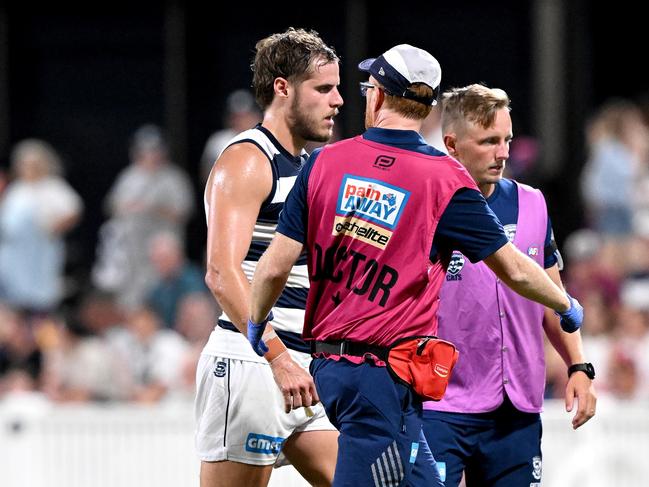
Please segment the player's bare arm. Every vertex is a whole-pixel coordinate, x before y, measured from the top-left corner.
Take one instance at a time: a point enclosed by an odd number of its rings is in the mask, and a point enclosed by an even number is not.
[[[261,205],[268,196],[272,188],[272,171],[267,159],[257,147],[249,143],[241,143],[229,147],[216,162],[209,176],[206,191],[206,197],[210,209],[208,218],[207,263],[206,283],[219,304],[229,317],[234,325],[245,335],[249,308],[250,284],[242,269],[242,265],[250,245],[255,224]]]

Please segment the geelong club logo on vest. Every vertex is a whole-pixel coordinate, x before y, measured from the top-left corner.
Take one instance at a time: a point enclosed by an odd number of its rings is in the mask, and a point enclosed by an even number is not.
[[[461,253],[457,252],[453,252],[452,256],[449,263],[447,270],[446,281],[459,281],[463,279],[460,273],[465,264],[465,258]]]
[[[382,250],[386,247],[399,220],[411,193],[396,186],[374,179],[357,176],[345,175],[340,186],[332,235],[336,236],[343,234],[362,241]]]

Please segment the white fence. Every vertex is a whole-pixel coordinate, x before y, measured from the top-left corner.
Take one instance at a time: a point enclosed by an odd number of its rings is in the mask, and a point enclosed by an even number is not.
[[[184,402],[163,407],[109,406],[54,406],[32,399],[0,403],[0,487],[197,487],[199,464],[194,455],[192,405]],[[561,402],[547,404],[544,415],[543,462],[543,486],[548,487],[561,487],[584,485],[591,487],[616,485],[628,487],[647,485],[645,472],[649,453],[649,406],[601,403],[596,418],[578,431],[571,430],[569,414],[565,413]],[[290,466],[274,471],[271,483],[272,487],[299,487],[307,485]]]
[[[596,416],[578,430],[572,431],[570,420],[574,413],[567,414],[562,400],[547,404],[543,416],[543,487],[599,486],[642,487],[649,485],[647,474],[649,463],[649,404],[643,403],[613,402],[599,400]]]

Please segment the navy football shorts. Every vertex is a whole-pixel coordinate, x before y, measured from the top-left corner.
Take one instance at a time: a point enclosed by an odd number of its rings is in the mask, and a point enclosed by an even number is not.
[[[541,441],[542,431],[541,419],[539,413],[526,413],[516,410],[507,398],[498,409],[490,413],[468,414],[450,413],[425,410],[424,415],[424,432],[432,451],[436,458],[442,479],[446,487],[458,487],[464,470],[467,487],[540,487],[542,468]]]

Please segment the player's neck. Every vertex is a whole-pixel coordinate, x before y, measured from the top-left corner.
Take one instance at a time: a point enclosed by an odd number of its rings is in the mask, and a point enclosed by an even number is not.
[[[478,184],[478,187],[485,199],[489,198],[493,193],[495,189],[495,183],[485,183],[481,184]]]
[[[299,155],[306,145],[306,141],[292,133],[284,118],[271,111],[267,111],[265,114],[261,125],[272,133],[277,140],[287,151],[295,156]]]

